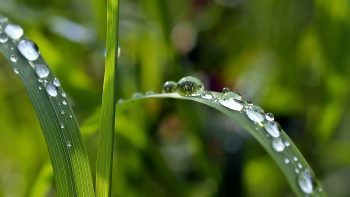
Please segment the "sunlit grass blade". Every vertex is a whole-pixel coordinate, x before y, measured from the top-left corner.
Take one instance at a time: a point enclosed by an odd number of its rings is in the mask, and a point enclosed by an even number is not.
[[[12,66],[15,72],[23,82],[34,107],[37,116],[41,125],[42,129],[48,148],[55,177],[55,185],[58,196],[94,196],[93,186],[91,172],[86,149],[75,117],[59,81],[49,69],[44,61],[37,51],[37,47],[31,44],[22,46],[22,54],[18,47],[20,42],[27,42],[27,38],[22,36],[23,32],[22,28],[18,26],[13,26],[6,31],[6,26],[10,23],[7,18],[0,16],[1,33],[0,48],[5,57]]]
[[[96,196],[101,197],[110,196],[111,190],[112,171],[113,155],[114,128],[115,120],[115,108],[116,94],[115,90],[116,84],[116,75],[117,59],[116,55],[118,43],[118,32],[119,0],[107,0],[107,27],[106,50],[107,48],[105,67],[104,83],[103,87],[102,104],[99,136],[96,169]]]
[[[313,171],[298,149],[289,137],[285,133],[282,129],[278,127],[278,137],[276,133],[268,133],[265,126],[269,121],[265,116],[263,121],[258,123],[252,121],[247,115],[247,110],[252,104],[245,101],[242,102],[243,107],[232,107],[232,108],[241,110],[234,110],[220,103],[220,98],[222,97],[222,93],[208,91],[205,96],[182,96],[177,93],[161,94],[157,94],[142,96],[126,100],[118,104],[117,110],[123,110],[131,106],[134,102],[138,102],[145,99],[158,98],[168,98],[188,100],[204,104],[213,108],[225,114],[249,133],[260,143],[278,165],[288,181],[291,188],[297,196],[326,196],[322,188]]]

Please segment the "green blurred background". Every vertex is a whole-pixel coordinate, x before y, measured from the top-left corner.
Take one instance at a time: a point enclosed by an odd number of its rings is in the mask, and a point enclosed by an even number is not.
[[[161,91],[162,83],[167,80],[177,80],[183,76],[193,75],[202,79],[207,89],[219,91],[225,86],[240,91],[245,98],[250,99],[272,113],[300,149],[322,182],[329,196],[350,196],[350,164],[350,101],[350,2],[346,0],[329,1],[323,0],[298,0],[292,1],[260,0],[121,0],[120,38],[121,55],[118,67],[118,98],[129,98],[134,92]],[[126,111],[118,112],[112,196],[294,196],[281,172],[260,145],[237,125],[221,114],[201,105],[183,101],[167,100],[152,100],[133,105]],[[98,121],[103,79],[106,12],[105,0],[0,0],[0,12],[23,27],[28,37],[37,42],[42,54],[54,72],[60,79],[72,103],[84,134],[93,169],[95,168]],[[0,196],[55,196],[54,184],[45,142],[32,106],[23,86],[4,58],[0,58]]]

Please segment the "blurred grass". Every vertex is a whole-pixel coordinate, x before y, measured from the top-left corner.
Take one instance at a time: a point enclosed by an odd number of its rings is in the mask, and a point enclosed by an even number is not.
[[[235,89],[273,113],[300,149],[319,177],[324,177],[326,190],[332,192],[344,192],[337,196],[348,196],[350,192],[348,187],[341,184],[350,180],[343,172],[349,169],[350,161],[348,154],[350,137],[348,130],[350,122],[349,97],[350,60],[348,56],[350,49],[350,37],[349,4],[346,0],[334,1],[292,1],[256,0],[250,1],[208,0],[151,1],[121,0],[120,45],[122,50],[118,72],[118,98],[129,97],[136,91],[144,92],[150,89],[158,91],[165,80],[174,80],[186,75],[198,74],[211,90],[220,90],[225,86]],[[120,196],[139,196],[140,192],[146,196],[164,196],[179,188],[184,188],[186,194],[194,196],[243,196],[286,196],[291,192],[281,173],[277,170],[267,178],[263,170],[273,162],[257,144],[243,134],[237,126],[227,123],[226,119],[203,108],[182,103],[158,102],[153,101],[118,115],[122,121],[133,122],[138,131],[137,136],[146,135],[146,146],[136,145],[125,137],[119,137],[115,149],[118,153],[116,170],[113,176],[116,184],[112,194]],[[103,53],[105,37],[105,1],[53,0],[44,2],[36,0],[16,1],[0,0],[0,11],[22,25],[29,36],[38,43],[45,59],[60,79],[72,101],[80,122],[87,120],[99,107],[103,75]],[[43,138],[32,108],[23,88],[4,59],[0,57],[0,177],[0,196],[23,196],[28,192],[48,158]],[[49,18],[59,16],[84,26],[94,32],[94,37],[88,42],[76,42],[52,31],[51,26],[55,26]],[[96,134],[86,138],[91,162],[95,161]],[[181,161],[176,169],[168,165],[170,159],[165,157],[161,150],[182,150],[181,154],[174,152],[172,160]],[[235,148],[226,148],[224,139],[229,139],[236,143]],[[127,135],[134,129],[126,127],[121,132]],[[266,185],[266,178],[273,180],[277,185]],[[252,179],[257,171],[261,176]]]

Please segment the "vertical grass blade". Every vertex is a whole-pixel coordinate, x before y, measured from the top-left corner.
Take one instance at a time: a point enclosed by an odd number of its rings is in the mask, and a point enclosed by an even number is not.
[[[13,24],[5,17],[0,17],[0,50],[8,61],[12,66],[14,71],[20,78],[23,82],[30,98],[32,102],[41,126],[48,148],[55,177],[55,185],[58,196],[94,196],[93,186],[91,172],[86,149],[76,119],[59,81],[47,66],[40,54],[39,50],[35,44],[23,36],[23,30],[20,26]]]
[[[116,85],[116,75],[117,59],[116,55],[118,43],[118,29],[119,7],[119,0],[107,0],[107,30],[106,47],[107,51],[106,55],[105,70],[103,90],[101,115],[97,158],[96,171],[96,196],[101,197],[111,196],[111,180],[113,157],[114,126],[115,122],[115,109],[116,93],[115,89]]]

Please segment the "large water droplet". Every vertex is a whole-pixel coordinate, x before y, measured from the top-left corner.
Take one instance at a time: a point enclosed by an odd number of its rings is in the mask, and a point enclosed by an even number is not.
[[[54,78],[53,83],[56,87],[60,87],[61,85],[61,84],[58,78]]]
[[[18,57],[14,56],[16,55],[11,55],[10,57],[10,61],[14,63],[16,63],[18,61]]]
[[[299,174],[298,179],[297,181],[300,188],[304,193],[310,194],[312,193],[314,189],[313,184],[313,179],[311,174],[309,170],[305,170]]]
[[[280,135],[279,126],[278,128],[278,123],[277,123],[273,121],[271,122],[267,122],[264,126],[265,130],[273,137],[279,137]]]
[[[7,35],[9,37],[15,40],[17,40],[22,37],[24,32],[23,33],[23,29],[19,26],[14,24],[8,24],[5,28],[5,32]]]
[[[177,91],[177,83],[173,81],[168,81],[163,84],[163,88],[162,89],[163,93],[172,93]]]
[[[27,60],[32,61],[36,60],[38,59],[40,55],[39,50],[36,44],[33,42],[29,40],[21,40],[18,44],[18,46],[17,47],[20,52]]]
[[[35,65],[35,71],[38,77],[40,78],[44,78],[48,76],[50,72],[48,68],[45,64],[39,64]]]
[[[272,146],[274,150],[278,152],[282,152],[285,148],[284,144],[280,138],[274,138],[272,141]]]
[[[183,96],[200,96],[204,91],[204,86],[202,82],[197,78],[191,76],[187,76],[179,80],[177,89],[179,94]]]
[[[247,116],[248,116],[248,118],[254,122],[259,123],[263,122],[265,118],[264,112],[259,106],[253,105],[248,105],[245,111]]]
[[[50,96],[55,97],[58,95],[57,89],[54,85],[50,84],[47,84],[46,89],[46,91]]]
[[[240,100],[238,100],[233,98],[229,98],[227,99],[219,99],[219,103],[224,106],[230,109],[237,111],[241,111],[243,109],[244,105],[244,103]]]
[[[224,99],[229,99],[231,98],[237,100],[242,100],[242,97],[239,93],[228,90],[230,89],[226,90],[224,87],[223,92],[223,94],[221,98]]]
[[[8,40],[8,36],[4,33],[2,33],[4,32],[0,33],[0,43],[6,43]]]

